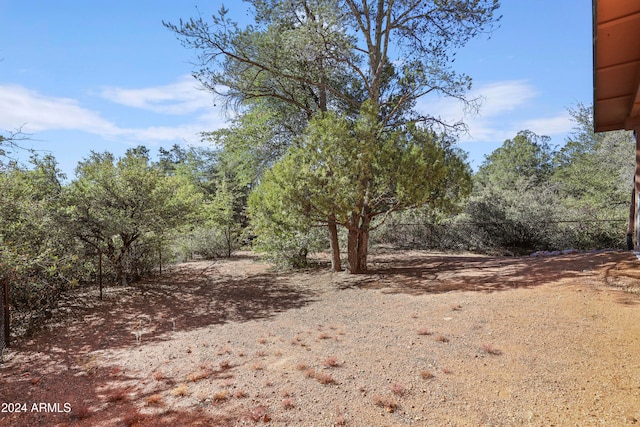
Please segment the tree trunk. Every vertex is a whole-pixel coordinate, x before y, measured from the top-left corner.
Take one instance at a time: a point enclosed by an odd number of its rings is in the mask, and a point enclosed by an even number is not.
[[[124,246],[117,249],[112,245],[108,243],[108,247],[106,255],[115,272],[115,280],[116,284],[120,284],[122,286],[126,286],[128,283],[128,274],[126,262],[126,257],[129,251],[129,246]]]
[[[328,228],[330,240],[331,256],[331,271],[338,272],[342,271],[341,261],[340,256],[340,252],[337,227],[336,223],[334,219],[329,219]]]
[[[371,220],[368,216],[362,217],[357,214],[352,214],[348,236],[348,257],[350,272],[352,274],[359,274],[367,271],[368,242],[369,238],[369,227]]]
[[[349,230],[348,243],[348,258],[350,273],[353,274],[359,274],[367,272],[368,239],[368,231],[360,230]]]
[[[112,253],[107,256],[114,270],[115,274],[115,280],[116,284],[120,284],[122,286],[127,286],[127,280],[125,272],[124,258],[122,253],[118,254]]]
[[[99,291],[100,299],[102,302],[103,298],[103,276],[102,261],[103,255],[101,251],[99,253],[99,268],[98,272],[99,276]]]
[[[233,250],[233,234],[231,228],[232,227],[228,225],[225,230],[226,252],[227,258],[230,258],[232,254]]]
[[[637,204],[635,190],[635,177],[634,179],[634,189],[632,190],[631,199],[629,219],[627,233],[626,237],[627,247],[628,250],[634,250],[634,236],[636,212],[636,206]]]
[[[348,249],[347,247],[348,254],[349,272],[352,274],[356,274],[360,273],[359,259],[358,252],[358,234],[359,234],[357,229],[349,229],[348,234]]]
[[[368,223],[366,229],[362,229],[358,235],[358,264],[360,268],[360,272],[366,272],[367,270],[368,245],[369,236]]]
[[[363,273],[367,271],[368,243],[369,239],[369,228],[371,221],[371,217],[366,213],[368,209],[364,209],[365,214],[359,214],[353,213],[350,220],[348,235],[348,258],[350,273],[355,274]]]

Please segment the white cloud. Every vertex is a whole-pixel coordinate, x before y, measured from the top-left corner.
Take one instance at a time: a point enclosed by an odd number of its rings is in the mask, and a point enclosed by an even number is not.
[[[571,116],[567,110],[555,116],[550,117],[533,119],[522,122],[522,129],[528,129],[540,135],[550,135],[566,133],[572,130],[575,126]]]
[[[200,144],[200,133],[205,130],[218,129],[225,125],[222,121],[212,127],[208,127],[197,122],[172,127],[166,126],[152,126],[144,128],[132,129],[123,129],[123,137],[130,140],[140,143],[146,143],[150,144],[169,141],[183,141],[193,145]]]
[[[137,89],[127,89],[116,87],[105,88],[101,92],[101,96],[111,101],[125,106],[137,108],[163,114],[180,115],[190,114],[213,106],[211,94],[204,90],[199,83],[190,76],[184,76],[175,83],[160,86]]]
[[[40,131],[56,129],[61,130],[82,130],[111,137],[120,134],[121,130],[113,123],[104,119],[97,113],[81,107],[77,101],[69,98],[59,98],[46,96],[18,85],[0,85],[0,128],[5,129],[15,129],[23,126],[23,131],[31,133]]]
[[[515,80],[511,81],[505,81],[497,82],[485,85],[471,92],[471,98],[480,98],[482,102],[482,106],[479,115],[482,117],[493,117],[516,109],[527,103],[536,97],[537,93],[533,87],[523,80]]]
[[[0,129],[13,130],[22,127],[22,132],[31,133],[54,130],[70,130],[86,132],[111,140],[117,138],[131,142],[151,144],[158,142],[186,140],[191,143],[197,143],[199,139],[198,135],[201,131],[218,129],[225,125],[225,118],[213,109],[211,94],[195,89],[195,85],[183,78],[176,83],[164,86],[129,90],[114,88],[104,90],[103,95],[109,99],[123,106],[143,109],[162,114],[184,115],[186,122],[175,126],[164,126],[162,117],[158,118],[159,125],[136,128],[124,127],[113,121],[105,119],[101,113],[80,105],[78,101],[70,98],[47,96],[19,85],[0,85]],[[131,113],[125,111],[128,120]]]
[[[449,122],[462,121],[467,124],[469,133],[461,136],[461,142],[465,143],[478,142],[501,142],[514,136],[520,131],[527,129],[541,135],[555,135],[565,133],[572,129],[571,117],[565,110],[555,115],[543,117],[521,118],[529,115],[533,115],[535,100],[538,96],[537,90],[527,80],[507,80],[495,82],[477,87],[468,94],[469,99],[477,99],[482,103],[478,112],[466,112],[463,105],[457,100],[449,98],[437,98],[433,97],[419,101],[417,108],[426,112],[439,114],[441,118]]]
[[[101,112],[83,106],[75,99],[49,96],[19,85],[0,85],[0,130],[14,130],[22,126],[24,132],[33,133],[51,130],[75,130],[97,135],[108,140],[120,139],[133,144],[148,144],[181,141],[198,144],[200,131],[219,129],[225,125],[225,118],[219,110],[214,109],[211,94],[196,88],[196,82],[190,77],[182,77],[172,84],[138,89],[108,88],[100,92],[101,96],[119,105],[118,109],[108,112],[112,118],[118,114],[126,114],[129,123],[133,108],[159,113],[157,123],[141,127],[125,127],[112,120],[107,120]],[[461,136],[460,143],[501,142],[516,135],[518,131],[528,129],[540,135],[558,135],[570,132],[573,126],[570,116],[566,111],[537,118],[532,112],[538,94],[534,87],[525,80],[507,80],[484,85],[472,90],[468,97],[482,99],[482,107],[477,114],[466,113],[461,103],[454,99],[431,97],[419,100],[417,109],[436,114],[448,121],[464,121],[469,126],[469,134]],[[184,115],[184,122],[176,125],[166,125],[165,115]]]
[[[433,96],[420,99],[417,104],[417,109],[438,115],[444,119],[450,121],[477,119],[479,118],[486,119],[514,110],[528,102],[536,96],[535,89],[524,80],[510,80],[497,82],[481,86],[467,93],[467,99],[478,99],[481,109],[477,112],[466,112],[463,103],[454,98]]]

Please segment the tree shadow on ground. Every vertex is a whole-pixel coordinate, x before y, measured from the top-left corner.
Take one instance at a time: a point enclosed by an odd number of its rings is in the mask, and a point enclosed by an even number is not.
[[[635,256],[627,251],[595,254],[576,254],[545,258],[516,258],[418,253],[388,253],[371,256],[371,270],[365,275],[333,275],[322,270],[295,274],[277,274],[254,262],[252,257],[239,258],[222,266],[209,262],[191,263],[151,280],[133,286],[108,288],[105,301],[98,303],[93,289],[93,303],[88,305],[77,299],[68,303],[67,308],[78,315],[50,331],[38,334],[34,339],[16,343],[8,364],[0,365],[0,394],[3,402],[71,404],[71,413],[40,412],[0,413],[0,425],[24,426],[57,424],[85,426],[102,425],[234,425],[243,414],[228,412],[216,415],[197,405],[188,410],[165,408],[153,399],[154,394],[166,394],[177,385],[173,380],[140,378],[115,366],[101,366],[93,351],[123,348],[135,351],[136,347],[171,339],[173,331],[186,332],[209,326],[271,318],[280,312],[305,306],[320,297],[320,281],[337,284],[338,289],[352,287],[415,295],[456,291],[490,292],[558,283],[568,280],[575,285],[582,278],[603,283],[625,280],[626,285],[640,287],[640,277]],[[209,372],[211,378],[222,378],[226,373],[220,369]],[[257,417],[257,411],[246,416],[252,420]],[[146,414],[150,406],[158,412]],[[141,381],[147,383],[145,388],[139,389]],[[626,298],[621,304],[632,304]]]
[[[21,411],[0,413],[0,425],[16,427],[49,426],[49,425],[86,427],[101,426],[174,426],[178,425],[201,426],[232,426],[238,417],[227,414],[210,415],[198,410],[188,410],[166,407],[161,393],[175,386],[173,381],[162,380],[157,381],[152,391],[140,393],[136,388],[141,379],[125,374],[119,368],[95,366],[88,362],[72,369],[54,365],[52,359],[48,362],[33,360],[29,365],[21,367],[20,375],[14,375],[0,381],[0,393],[3,402],[23,402],[26,406]],[[56,373],[44,372],[48,369],[54,369]]]
[[[287,275],[274,273],[267,270],[248,275],[220,273],[213,263],[207,263],[206,267],[187,266],[162,276],[130,286],[110,288],[104,301],[86,307],[79,298],[64,307],[76,316],[74,320],[56,328],[50,334],[39,334],[38,339],[22,342],[16,347],[40,351],[48,349],[54,351],[63,342],[65,349],[71,347],[87,352],[108,348],[129,347],[136,344],[168,339],[173,331],[184,331],[231,322],[240,322],[268,318],[284,311],[301,307],[315,300],[315,295],[312,291],[298,287],[291,283]],[[48,335],[51,339],[47,340],[43,335]]]
[[[239,265],[235,271],[219,271],[213,262],[190,264],[149,281],[126,287],[107,288],[105,301],[98,302],[95,290],[90,291],[94,302],[88,304],[77,298],[69,301],[64,308],[73,313],[49,331],[42,330],[32,338],[16,342],[10,352],[14,357],[1,366],[0,393],[3,402],[37,402],[71,404],[71,413],[36,412],[0,414],[0,425],[25,426],[58,424],[86,426],[93,425],[234,425],[238,416],[222,415],[215,419],[197,411],[164,410],[153,416],[142,414],[138,408],[148,406],[149,393],[130,393],[140,380],[114,369],[100,366],[93,352],[100,350],[130,348],[171,339],[174,331],[182,333],[214,325],[270,318],[280,312],[301,307],[315,300],[313,291],[290,284],[289,276],[270,272],[266,267],[252,268],[250,275],[244,272],[244,265]],[[160,393],[175,385],[165,381],[154,384],[154,393]],[[213,378],[222,372],[210,371]],[[237,259],[248,263],[252,259]],[[114,384],[119,385],[114,389],[108,388]]]
[[[427,254],[405,258],[390,254],[382,254],[373,258],[372,268],[367,272],[366,277],[359,286],[368,289],[379,289],[386,293],[403,293],[415,295],[456,291],[473,291],[490,292],[520,288],[528,288],[546,284],[558,283],[567,279],[577,279],[588,276],[593,277],[594,271],[603,273],[623,262],[633,261],[634,255],[627,252],[603,252],[601,253],[585,253],[536,258],[532,257],[494,257],[436,254]]]
[[[603,278],[606,285],[614,289],[624,291],[619,295],[617,300],[620,304],[630,306],[640,305],[640,300],[638,297],[640,294],[640,268],[638,268],[638,256],[632,255],[627,259],[615,264],[608,265],[604,270]]]

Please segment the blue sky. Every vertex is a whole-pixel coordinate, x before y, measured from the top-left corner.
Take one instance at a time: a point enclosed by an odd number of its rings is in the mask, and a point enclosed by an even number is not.
[[[0,0],[0,131],[11,131],[20,127],[32,137],[26,146],[51,152],[71,178],[76,164],[93,150],[123,154],[126,149],[142,144],[154,151],[160,146],[167,148],[174,144],[200,144],[198,133],[224,127],[228,114],[214,106],[212,95],[199,89],[196,81],[191,77],[193,52],[183,48],[173,34],[162,26],[162,20],[173,22],[201,13],[206,16],[219,9],[222,2],[193,0],[71,1]],[[567,109],[579,102],[590,105],[592,101],[592,34],[591,2],[583,0],[503,0],[501,26],[490,36],[474,40],[456,55],[455,69],[468,74],[475,80],[471,96],[484,99],[480,114],[464,117],[471,131],[460,139],[460,147],[469,153],[470,163],[476,168],[485,156],[521,130],[528,129],[551,138],[552,145],[562,145],[573,127]],[[459,103],[441,98],[421,100],[419,107],[455,120],[463,117]],[[248,5],[237,0],[224,3],[235,17],[246,20]]]

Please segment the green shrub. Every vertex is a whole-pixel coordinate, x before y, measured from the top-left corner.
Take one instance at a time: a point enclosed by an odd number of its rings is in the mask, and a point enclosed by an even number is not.
[[[307,255],[314,252],[328,248],[326,229],[323,227],[314,227],[305,232],[296,231],[263,233],[256,238],[253,243],[253,248],[258,252],[262,254],[263,258],[275,264],[277,268],[286,269],[298,269],[308,267]]]

